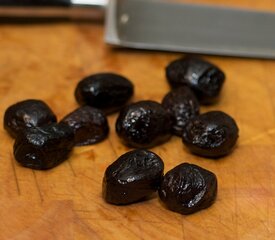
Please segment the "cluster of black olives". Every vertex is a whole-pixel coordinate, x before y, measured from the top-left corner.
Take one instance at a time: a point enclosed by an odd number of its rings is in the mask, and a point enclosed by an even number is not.
[[[115,74],[107,73],[103,73],[90,76],[80,81],[75,91],[76,100],[80,103],[81,107],[70,113],[57,123],[57,117],[45,102],[40,100],[32,99],[19,102],[9,107],[6,111],[4,117],[4,127],[13,138],[15,138],[14,151],[15,159],[23,166],[35,169],[44,170],[52,168],[56,166],[68,158],[70,153],[74,146],[83,146],[97,143],[105,139],[108,135],[109,131],[109,127],[106,115],[122,108],[133,95],[133,86],[131,82],[123,77]]]
[[[6,110],[4,118],[4,127],[15,140],[14,149],[15,159],[24,166],[36,169],[49,169],[56,166],[68,158],[73,147],[94,144],[103,140],[108,136],[109,128],[106,115],[120,111],[116,124],[116,133],[127,146],[140,149],[125,154],[107,168],[103,182],[103,195],[106,201],[113,204],[127,204],[142,200],[150,195],[154,191],[158,190],[160,198],[171,210],[184,214],[188,214],[207,207],[213,203],[217,192],[217,180],[214,174],[200,167],[186,163],[179,165],[163,176],[164,163],[155,153],[143,149],[154,147],[168,141],[173,134],[182,137],[183,142],[192,153],[205,157],[216,158],[229,154],[235,145],[238,137],[238,128],[234,120],[226,114],[220,111],[216,111],[200,114],[199,104],[211,104],[217,101],[226,76],[221,70],[212,64],[200,59],[188,57],[171,62],[166,69],[166,75],[172,89],[163,99],[161,104],[154,101],[146,100],[127,105],[134,92],[134,86],[129,80],[117,74],[107,73],[96,74],[88,77],[79,82],[75,91],[75,98],[81,106],[57,123],[57,118],[47,104],[39,100],[28,100],[17,103],[11,106]]]
[[[6,111],[4,117],[4,127],[15,140],[14,147],[14,155],[16,160],[25,167],[41,170],[53,168],[68,158],[70,153],[74,146],[82,146],[99,142],[108,136],[109,129],[108,122],[103,112],[95,108],[88,106],[82,106],[66,116],[58,123],[55,115],[46,103],[42,101],[33,99],[23,101],[19,102],[9,107]]]
[[[164,163],[160,157],[154,153],[150,151],[142,149],[138,149],[126,153],[121,156],[106,169],[103,181],[103,198],[109,203],[117,205],[125,205],[148,199],[154,192],[158,191],[160,199],[167,208],[173,211],[183,214],[190,214],[206,208],[212,205],[217,195],[217,179],[214,173],[193,164],[185,163],[179,165],[169,171],[163,176],[164,168]]]
[[[122,109],[116,123],[116,131],[118,135],[126,145],[136,148],[150,148],[169,140],[172,134],[182,137],[183,142],[189,150],[193,153],[204,157],[215,158],[221,157],[230,153],[235,145],[238,138],[238,128],[233,118],[221,111],[211,111],[200,115],[200,104],[210,104],[214,103],[218,100],[225,78],[224,73],[218,68],[212,64],[200,59],[187,57],[187,58],[176,60],[169,64],[166,69],[166,75],[172,89],[163,99],[161,104],[153,101],[140,101],[129,105]]]
[[[219,68],[201,59],[188,57],[174,61],[166,67],[166,76],[172,89],[163,99],[161,104],[153,101],[142,101],[131,104],[122,109],[116,123],[116,131],[118,135],[127,146],[141,149],[128,152],[120,157],[106,169],[103,181],[103,196],[106,201],[112,204],[122,205],[129,204],[146,199],[154,192],[158,191],[160,199],[168,209],[183,214],[191,214],[212,205],[217,195],[217,179],[214,173],[193,164],[185,163],[178,165],[163,176],[164,162],[154,153],[141,148],[150,148],[169,140],[172,134],[182,137],[183,143],[192,153],[209,158],[218,158],[229,154],[236,144],[238,137],[238,127],[233,118],[221,111],[212,111],[200,115],[200,104],[208,105],[215,103],[218,99],[226,76]]]

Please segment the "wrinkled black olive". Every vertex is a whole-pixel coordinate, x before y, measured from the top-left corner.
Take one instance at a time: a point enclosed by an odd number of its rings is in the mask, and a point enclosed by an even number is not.
[[[18,134],[27,128],[37,126],[42,126],[48,124],[53,123],[57,121],[56,117],[52,110],[49,108],[47,104],[40,100],[29,99],[29,100],[22,101],[10,106],[6,111],[4,117],[4,127],[13,138],[16,138]]]
[[[161,184],[159,191],[159,195],[161,200],[169,210],[183,214],[191,214],[203,209],[210,207],[214,203],[217,193],[217,179],[214,173],[213,173],[194,164],[184,163],[177,166],[173,169],[166,173]]]
[[[118,135],[123,141],[127,145],[131,147],[140,148],[150,148],[165,142],[171,137],[171,130],[172,124],[171,117],[166,111],[159,103],[152,101],[140,101],[127,106],[121,111],[119,116],[116,122],[116,131]]]
[[[94,144],[99,142],[105,139],[108,135],[109,131],[109,127],[107,119],[105,115],[101,110],[88,106],[84,106],[77,109],[63,118],[60,122],[67,125],[73,129],[75,138],[75,146],[82,146]]]
[[[109,203],[119,205],[123,205],[132,203],[143,200],[147,197],[153,193],[158,190],[163,174],[164,168],[164,164],[160,157],[154,153],[149,151],[140,149],[128,152],[119,157],[119,158],[106,169],[103,181],[103,198]]]
[[[107,114],[115,112],[119,110],[124,106],[125,106],[132,96],[134,91],[134,87],[132,83],[126,78],[116,74],[110,73],[100,73],[85,78],[79,82],[75,91],[75,96],[78,103],[82,105],[87,105],[103,110]]]
[[[199,107],[200,109],[199,103],[193,92],[187,87],[181,87],[171,91],[166,95],[162,101],[162,105],[168,112],[172,117],[173,122],[173,126],[172,131],[175,135],[182,137],[183,130],[188,121],[199,114]]]
[[[201,59],[188,57],[187,58],[179,59],[172,62],[166,67],[166,76],[171,86],[174,88],[185,85],[189,86],[194,92],[199,100],[201,104],[211,104],[217,101],[225,79],[225,74],[216,66],[208,62]]]
[[[204,157],[215,158],[221,157],[230,153],[235,145],[237,141],[238,137],[238,127],[234,119],[225,113],[220,111],[214,111],[205,113],[194,118],[188,122],[183,133],[183,142],[192,153],[199,155]]]
[[[40,127],[34,127],[25,129],[22,133],[20,133],[16,139],[14,146],[14,155],[16,160],[22,165],[29,168],[35,169],[44,170],[52,168],[56,166],[62,162],[67,159],[74,145],[74,137],[73,130],[69,127],[65,125],[53,123],[53,124],[48,125]]]

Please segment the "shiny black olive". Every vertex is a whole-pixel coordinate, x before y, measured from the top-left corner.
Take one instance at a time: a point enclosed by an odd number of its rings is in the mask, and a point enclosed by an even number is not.
[[[221,157],[230,153],[235,145],[237,141],[238,137],[238,127],[234,119],[225,113],[220,111],[214,111],[205,113],[194,118],[188,122],[183,133],[183,142],[192,153],[199,155],[204,157],[215,158]]]
[[[167,208],[173,211],[183,214],[189,214],[194,213],[200,210],[207,208],[213,204],[217,194],[217,179],[214,173],[211,172],[196,165],[187,163],[184,163],[177,166],[173,169],[166,173],[161,184],[159,191],[159,196],[161,200]]]
[[[103,181],[103,198],[109,203],[119,205],[123,205],[132,203],[143,200],[149,196],[153,193],[158,190],[163,174],[164,168],[164,164],[160,157],[154,153],[149,151],[140,149],[132,151],[126,153],[121,156],[106,169]]]
[[[171,117],[166,111],[159,103],[152,101],[140,101],[127,106],[121,111],[119,116],[116,122],[116,131],[118,135],[123,141],[127,145],[136,148],[150,148],[165,142],[171,137],[171,130],[172,124]]]
[[[166,95],[162,101],[162,105],[171,116],[172,116],[173,124],[172,132],[176,135],[182,137],[183,130],[188,121],[198,115],[199,115],[199,107],[200,109],[199,103],[193,92],[187,87],[181,87],[171,91]]]
[[[15,158],[22,166],[34,169],[44,170],[52,168],[56,166],[68,158],[71,151],[74,145],[74,137],[73,130],[69,127],[65,125],[53,123],[45,126],[28,128],[21,132],[16,139],[14,146],[14,154]]]
[[[41,126],[56,122],[57,120],[56,116],[46,103],[40,100],[29,99],[22,101],[10,106],[5,112],[4,117],[4,127],[10,135],[14,138],[16,138],[18,134],[27,128],[37,126]]]
[[[196,95],[201,104],[211,104],[217,101],[221,91],[223,85],[225,80],[225,74],[216,66],[202,59],[196,58],[187,57],[187,58],[178,59],[170,63],[166,68],[166,76],[171,86],[175,88],[186,85],[192,89]]]
[[[88,106],[84,106],[77,109],[63,118],[60,123],[66,124],[73,129],[75,137],[75,146],[83,146],[97,143],[105,139],[108,135],[109,131],[109,127],[107,119],[105,115],[101,110]]]
[[[78,84],[75,91],[75,96],[78,103],[82,105],[87,105],[103,110],[107,114],[115,112],[119,110],[128,103],[134,92],[134,86],[129,80],[122,76],[116,74],[110,73],[99,73],[85,78],[81,81]]]

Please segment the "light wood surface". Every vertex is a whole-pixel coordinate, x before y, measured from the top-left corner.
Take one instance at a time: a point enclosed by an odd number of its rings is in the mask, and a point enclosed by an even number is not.
[[[183,162],[195,163],[216,173],[219,183],[217,202],[211,208],[189,216],[184,216],[169,211],[162,207],[156,195],[149,201],[122,207],[106,204],[101,197],[101,183],[105,168],[123,153],[129,150],[121,144],[114,131],[114,126],[117,115],[113,115],[108,118],[111,129],[110,137],[102,143],[92,146],[75,148],[70,159],[51,171],[35,171],[22,167],[15,161],[12,153],[13,141],[1,126],[0,134],[0,239],[28,240],[33,239],[45,240],[98,239],[175,239],[194,240],[211,239],[246,240],[275,239],[275,151],[274,147],[275,125],[275,61],[241,59],[209,56],[205,58],[219,66],[225,71],[227,78],[220,102],[214,106],[202,108],[202,112],[216,109],[225,111],[235,118],[240,128],[240,136],[236,150],[231,155],[220,160],[209,160],[191,155],[183,145],[180,138],[174,137],[167,143],[152,149],[164,159],[166,171]],[[15,102],[31,98],[41,99],[47,102],[56,113],[59,119],[77,107],[73,94],[77,82],[85,76],[96,72],[109,71],[123,74],[135,83],[135,96],[133,100],[151,99],[160,101],[169,89],[164,73],[165,66],[182,54],[123,50],[113,50],[103,43],[103,27],[97,24],[87,23],[56,23],[50,24],[16,25],[0,25],[0,124],[3,125],[3,115],[6,108]],[[254,1],[248,0],[230,0],[197,1],[269,10],[275,10],[275,2],[271,0]]]

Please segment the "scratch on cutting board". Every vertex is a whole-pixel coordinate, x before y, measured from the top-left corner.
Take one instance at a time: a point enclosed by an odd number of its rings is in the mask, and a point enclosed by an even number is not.
[[[234,198],[235,210],[234,214],[236,227],[235,228],[235,232],[236,240],[240,239],[239,238],[238,229],[238,212],[237,197],[237,178],[236,171],[235,168],[233,174],[234,172]],[[234,167],[236,166],[234,163]]]
[[[43,202],[43,198],[42,193],[39,186],[36,175],[34,170],[32,170],[34,178],[35,184],[37,188],[40,198],[41,202]]]
[[[16,186],[19,197],[21,195],[20,186],[19,188],[19,183],[16,172],[13,160],[12,154],[10,152],[10,155],[11,163],[14,175]]]
[[[108,141],[115,156],[117,157],[118,155],[113,145],[113,144],[109,138]]]
[[[243,140],[243,144],[246,144],[251,143],[260,139],[264,138],[268,135],[270,135],[275,134],[275,128],[271,128],[273,129],[270,129],[266,131],[263,133],[257,135],[244,141]]]
[[[72,165],[69,159],[68,158],[67,162],[71,171],[72,171],[73,176],[76,177],[76,173],[75,170],[74,170]]]
[[[82,173],[79,175],[81,176],[88,179],[89,180],[96,183],[97,184],[101,184],[102,182],[97,180]]]
[[[182,237],[183,240],[186,240],[185,233],[184,223],[184,219],[183,218],[181,222],[182,234],[183,234]]]

